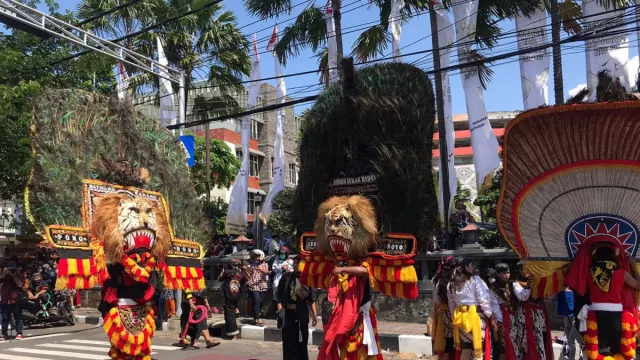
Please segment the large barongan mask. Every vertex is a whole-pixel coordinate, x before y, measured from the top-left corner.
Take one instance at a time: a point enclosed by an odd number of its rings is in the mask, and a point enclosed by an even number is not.
[[[315,231],[318,241],[318,245],[323,254],[328,256],[345,255],[352,259],[363,259],[367,257],[369,250],[375,249],[377,234],[377,228],[375,211],[370,201],[362,196],[331,197],[319,206],[317,218],[315,222]]]
[[[163,261],[170,247],[171,240],[166,216],[155,202],[140,197],[132,198],[123,194],[101,196],[96,200],[92,228],[93,235],[104,242],[105,253],[110,262],[120,262],[124,254],[129,254],[139,251],[144,252],[149,251],[159,261]]]

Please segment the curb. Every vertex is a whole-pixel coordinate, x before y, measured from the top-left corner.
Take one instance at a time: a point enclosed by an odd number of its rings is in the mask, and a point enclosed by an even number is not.
[[[380,344],[383,352],[395,352],[427,356],[432,356],[432,346],[431,337],[420,335],[390,334],[384,334],[379,334]],[[242,324],[238,324],[240,332],[238,337],[245,340],[250,340],[268,342],[282,342],[281,330],[274,327],[260,327],[252,325]],[[103,318],[98,316],[75,315],[77,323],[94,325],[98,327],[103,325]],[[324,332],[320,329],[309,329],[309,336],[308,345],[317,346],[321,346],[324,336]],[[209,319],[209,327],[211,335],[215,337],[221,337],[224,333],[224,322],[216,322]],[[162,322],[162,326],[158,326],[157,330],[167,331],[174,330],[178,321]],[[554,359],[565,359],[562,356],[562,345],[555,343],[553,345]]]

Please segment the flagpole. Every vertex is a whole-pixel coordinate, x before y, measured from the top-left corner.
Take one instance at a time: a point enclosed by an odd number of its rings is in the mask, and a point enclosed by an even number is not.
[[[454,250],[453,248],[449,248],[451,244],[449,230],[449,208],[451,196],[449,184],[448,157],[444,111],[444,102],[442,86],[442,79],[439,71],[441,67],[440,60],[440,55],[438,35],[437,18],[433,2],[429,1],[429,9],[430,21],[434,68],[435,75],[436,105],[438,125],[440,157],[439,158],[439,176],[443,177],[441,183],[443,198],[442,200],[444,209],[443,214],[443,218],[445,233],[445,238],[448,250]]]
[[[185,91],[185,74],[184,70],[180,71],[179,94],[179,100],[178,98],[179,105],[179,124],[184,124],[186,121],[186,105],[185,100],[186,102]],[[184,127],[181,126],[179,129],[179,135],[182,136],[184,135]]]

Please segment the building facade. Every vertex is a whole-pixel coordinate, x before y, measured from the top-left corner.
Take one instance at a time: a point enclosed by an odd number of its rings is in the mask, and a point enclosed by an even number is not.
[[[259,210],[273,182],[274,147],[276,132],[276,110],[251,115],[249,184],[248,203],[248,221],[253,221]],[[293,187],[297,185],[299,165],[297,158],[297,137],[299,126],[299,118],[295,117],[294,106],[284,108],[283,129],[283,139],[285,174],[285,187]],[[209,133],[211,138],[223,141],[238,158],[242,158],[241,128],[242,118],[233,118],[228,120],[209,122]],[[194,89],[189,90],[187,98],[187,111],[186,121],[188,122],[217,117],[213,114],[208,114],[193,108],[199,97],[207,101],[221,94],[212,87],[208,87],[206,82],[194,83]],[[267,83],[261,83],[256,109],[276,103],[277,88]],[[158,119],[159,107],[149,102],[149,98],[139,98],[134,101],[140,104],[135,109],[150,117]],[[228,203],[230,199],[231,188],[214,188],[211,192],[211,198],[220,198]],[[242,109],[247,108],[248,88],[242,93],[234,96],[239,105]],[[193,132],[196,136],[205,137],[205,125],[199,125],[188,129],[184,132]],[[287,97],[286,101],[292,100]]]
[[[473,163],[473,153],[467,113],[453,116],[454,121],[455,143],[454,154],[456,174],[459,184],[462,189],[468,189],[471,197],[468,205],[474,213],[479,214],[479,210],[472,205],[473,200],[477,197],[477,189],[475,169]],[[502,152],[502,143],[506,125],[517,116],[521,112],[515,111],[501,111],[499,112],[489,112],[488,115],[492,128],[500,146],[498,151]],[[434,170],[438,170],[440,166],[439,135],[436,122],[434,130],[432,156],[432,162]]]

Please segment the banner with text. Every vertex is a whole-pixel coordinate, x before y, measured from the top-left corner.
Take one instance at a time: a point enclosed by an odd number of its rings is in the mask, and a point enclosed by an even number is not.
[[[521,54],[519,59],[524,110],[540,107],[548,104],[548,87],[550,63],[549,53],[548,49],[543,49],[536,52]],[[518,39],[518,50],[521,51],[548,43],[546,24],[547,14],[542,2],[539,9],[529,17],[520,15],[516,19],[516,28]]]
[[[589,101],[596,101],[596,89],[598,81],[597,76],[599,71],[606,70],[615,79],[619,79],[622,85],[628,90],[630,90],[629,72],[628,66],[629,62],[628,35],[625,33],[592,39],[586,41],[587,81],[587,88],[592,91],[589,96]],[[598,1],[583,0],[583,14],[586,18],[583,27],[583,32],[595,32],[599,34],[614,32],[618,32],[625,29],[625,10],[609,11],[614,9],[601,6]]]
[[[248,202],[248,184],[250,151],[249,147],[251,123],[251,115],[243,116],[241,131],[242,153],[242,159],[241,166],[233,184],[231,192],[227,216],[225,224],[225,234],[242,234],[246,233],[248,224],[247,220]],[[256,104],[260,86],[260,68],[259,57],[257,49],[257,41],[254,33],[254,58],[251,69],[249,94],[247,102],[247,109],[253,108]]]
[[[159,100],[160,104],[159,115],[160,122],[163,127],[176,124],[177,122],[177,114],[175,108],[172,84],[168,79],[159,77]],[[158,63],[163,65],[158,68],[158,73],[165,77],[168,77],[168,68],[167,70],[168,62],[161,41],[160,36],[157,36]]]
[[[477,67],[467,67],[461,69],[461,76],[465,95],[469,126],[471,135],[474,163],[476,174],[478,191],[482,192],[490,186],[495,171],[500,165],[500,159],[498,151],[498,143],[489,122],[483,96],[483,90],[480,80]],[[456,32],[458,57],[460,65],[469,62],[472,57],[472,45],[475,35],[478,7],[478,0],[464,0],[459,2],[453,8]]]

